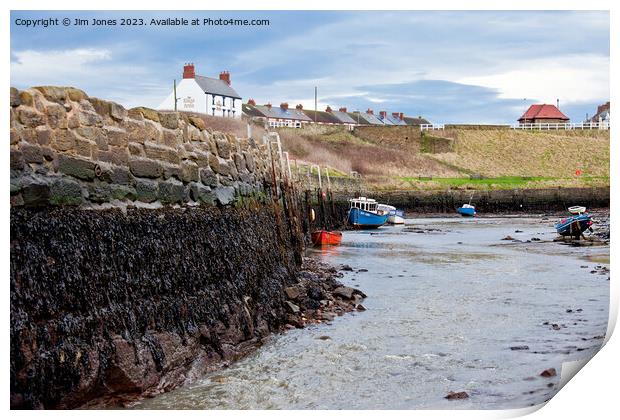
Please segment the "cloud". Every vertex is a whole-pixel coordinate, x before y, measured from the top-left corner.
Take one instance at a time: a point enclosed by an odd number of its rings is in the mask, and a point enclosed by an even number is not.
[[[459,83],[474,85],[497,89],[499,93],[499,98],[524,98],[541,102],[552,103],[558,98],[563,102],[575,103],[596,101],[609,96],[609,57],[598,55],[584,54],[526,60],[527,62],[513,63],[513,69],[497,73],[478,76],[460,78],[455,81]]]
[[[156,106],[169,94],[173,78],[179,77],[184,60],[196,62],[198,74],[216,77],[219,70],[230,69],[234,88],[246,99],[252,97],[260,103],[301,103],[306,107],[314,107],[314,87],[318,86],[320,109],[327,105],[364,109],[374,106],[396,111],[427,115],[436,121],[511,122],[524,106],[523,99],[552,102],[557,98],[581,116],[592,104],[609,100],[609,12],[519,11],[498,12],[468,11],[440,12],[401,11],[383,12],[294,12],[244,12],[246,17],[272,18],[272,27],[240,31],[221,28],[205,37],[203,31],[190,28],[167,30],[127,29],[122,32],[103,28],[71,37],[67,31],[51,32],[44,40],[18,28],[12,28],[11,82],[21,87],[42,84],[72,84],[84,89],[90,94],[115,100],[129,106],[139,105]],[[26,18],[33,12],[18,12]],[[187,13],[173,12],[178,17]]]
[[[72,86],[85,89],[90,96],[97,96],[119,102],[126,106],[151,105],[158,103],[167,92],[165,85],[153,80],[152,70],[144,66],[132,64],[123,64],[119,57],[125,54],[124,48],[85,48],[40,51],[32,49],[13,51],[11,59],[11,85],[22,88],[40,85]]]

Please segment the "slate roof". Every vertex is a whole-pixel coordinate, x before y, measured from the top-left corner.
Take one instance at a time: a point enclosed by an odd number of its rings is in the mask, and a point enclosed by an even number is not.
[[[392,125],[407,125],[406,122],[397,117],[395,117],[391,115],[387,115],[386,118],[387,119],[390,121]]]
[[[365,113],[361,113],[361,117],[368,121],[368,124],[375,125],[384,125],[380,118],[373,114]]]
[[[243,104],[243,110],[247,115],[267,117],[267,118],[296,120],[305,121],[313,121],[302,111],[298,110],[295,108],[284,109],[278,106],[255,105]]]
[[[356,120],[352,119],[347,113],[339,111],[333,111],[332,109],[331,114],[342,123],[349,124],[357,124]]]
[[[528,110],[519,118],[519,121],[525,120],[536,119],[558,119],[567,121],[570,119],[560,111],[555,105],[541,104],[536,104],[530,106]]]
[[[332,114],[327,112],[321,111],[316,111],[316,122],[318,123],[337,124],[341,124],[341,121]],[[304,108],[303,112],[309,117],[312,122],[315,118],[315,110],[305,110]]]
[[[195,80],[196,82],[205,93],[241,99],[241,96],[230,86],[224,81],[219,79],[196,75]]]
[[[420,117],[404,117],[404,122],[408,125],[418,126],[424,124],[430,124],[430,122],[424,118]]]

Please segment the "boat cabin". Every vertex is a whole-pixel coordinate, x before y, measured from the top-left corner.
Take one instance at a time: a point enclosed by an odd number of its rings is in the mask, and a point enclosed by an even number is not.
[[[357,208],[366,211],[376,213],[377,211],[377,204],[376,200],[364,197],[360,197],[358,198],[350,199],[350,208]]]

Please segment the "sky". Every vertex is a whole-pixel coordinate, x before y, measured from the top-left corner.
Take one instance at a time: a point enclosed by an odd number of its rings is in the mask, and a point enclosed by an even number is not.
[[[533,103],[555,103],[559,98],[561,110],[575,123],[596,112],[596,106],[609,100],[610,37],[608,12],[572,11],[365,11],[309,12],[305,11],[157,12],[70,12],[12,11],[11,16],[11,85],[20,88],[41,85],[75,86],[94,96],[118,102],[128,107],[141,106],[157,107],[172,90],[173,80],[181,78],[184,63],[193,62],[199,75],[215,77],[223,70],[230,71],[233,86],[245,101],[251,97],[258,103],[287,103],[314,109],[314,86],[318,88],[319,109],[347,107],[349,111],[371,109],[375,111],[402,112],[409,116],[423,116],[435,123],[513,123]],[[48,17],[94,19],[142,18],[147,21],[169,17],[202,18],[270,19],[270,26],[137,26],[55,26],[31,28],[17,25],[15,19],[36,19]]]

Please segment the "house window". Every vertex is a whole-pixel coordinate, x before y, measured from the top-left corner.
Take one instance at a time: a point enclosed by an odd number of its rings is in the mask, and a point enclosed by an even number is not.
[[[222,116],[225,117],[225,110],[222,110]]]
[[[212,105],[215,105],[215,96],[213,95],[211,95],[212,101]]]
[[[235,98],[232,98],[232,108],[236,107],[235,106]],[[233,112],[234,114],[234,111]]]
[[[230,110],[227,111],[227,116],[230,117]]]
[[[233,109],[232,113],[233,115],[233,119],[235,115],[235,110]]]
[[[215,116],[215,109],[213,106],[212,111],[212,116]]]

